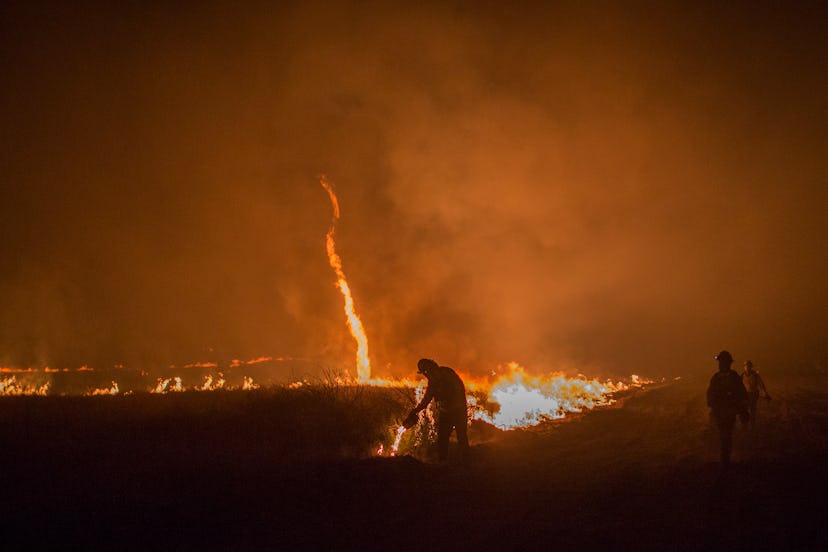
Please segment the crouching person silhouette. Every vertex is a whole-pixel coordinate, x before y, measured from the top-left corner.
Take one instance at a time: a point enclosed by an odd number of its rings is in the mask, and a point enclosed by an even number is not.
[[[733,363],[733,358],[729,352],[723,350],[713,358],[718,361],[719,369],[711,378],[707,391],[707,403],[711,410],[711,415],[717,426],[721,442],[721,467],[726,470],[730,466],[731,457],[733,428],[738,414],[743,424],[748,422],[748,399],[746,390],[739,375],[730,368]]]
[[[410,412],[403,425],[410,427],[417,423],[419,412],[423,411],[434,399],[436,407],[436,417],[438,441],[438,455],[440,462],[445,462],[448,457],[449,443],[451,432],[456,431],[457,440],[460,448],[462,460],[467,462],[469,450],[467,427],[467,405],[465,388],[462,380],[452,368],[438,365],[434,360],[424,358],[418,361],[418,372],[424,375],[428,381],[428,385],[425,395],[418,405]]]

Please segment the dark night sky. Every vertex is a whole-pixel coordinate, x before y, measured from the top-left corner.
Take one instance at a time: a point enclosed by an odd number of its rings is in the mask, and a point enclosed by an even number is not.
[[[0,8],[0,133],[0,366],[153,365],[271,355],[309,358],[335,368],[352,368],[353,348],[323,244],[331,209],[316,176],[324,172],[336,185],[342,211],[337,246],[370,340],[375,373],[407,375],[422,355],[473,373],[515,359],[534,371],[573,370],[592,375],[708,373],[715,368],[711,355],[724,347],[769,369],[824,364],[828,355],[826,105],[826,10],[817,3],[677,3],[565,2],[515,7],[503,2],[386,2],[206,3],[58,3],[50,8],[5,1]]]

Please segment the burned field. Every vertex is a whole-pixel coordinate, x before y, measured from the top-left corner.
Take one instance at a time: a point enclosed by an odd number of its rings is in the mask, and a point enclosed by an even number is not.
[[[338,549],[356,545],[371,549],[435,547],[534,549],[612,546],[654,549],[714,549],[732,547],[771,549],[818,549],[826,544],[821,527],[828,469],[828,377],[815,374],[774,380],[774,401],[762,404],[755,430],[737,430],[734,469],[719,474],[714,434],[709,429],[703,395],[705,380],[685,380],[634,392],[615,405],[524,430],[501,431],[480,422],[473,423],[471,464],[434,465],[427,447],[412,448],[396,458],[376,458],[374,449],[411,405],[402,389],[330,386],[194,393],[91,397],[7,397],[0,401],[5,542],[13,548],[81,546],[144,549]]]

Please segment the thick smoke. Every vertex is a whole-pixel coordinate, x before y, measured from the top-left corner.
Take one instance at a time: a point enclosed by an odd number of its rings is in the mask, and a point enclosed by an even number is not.
[[[537,371],[562,369],[600,374],[674,375],[714,369],[710,355],[724,347],[760,366],[787,368],[825,361],[827,264],[824,252],[826,190],[824,76],[819,69],[825,46],[818,15],[802,8],[619,7],[590,2],[515,9],[496,3],[459,3],[401,7],[301,3],[292,7],[98,7],[89,11],[8,6],[2,19],[3,135],[0,300],[0,362],[16,365],[126,365],[138,367],[272,355],[307,358],[324,366],[352,369],[353,347],[324,249],[330,207],[316,177],[324,171],[336,185],[342,211],[336,243],[370,342],[375,373],[408,375],[421,355],[476,373],[514,359]]]

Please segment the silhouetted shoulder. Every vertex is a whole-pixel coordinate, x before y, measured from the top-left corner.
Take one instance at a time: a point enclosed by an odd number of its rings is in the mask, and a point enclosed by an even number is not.
[[[738,408],[746,397],[746,393],[741,376],[732,370],[718,371],[712,376],[707,394],[708,405],[715,409],[720,409],[724,408],[729,409]]]
[[[435,369],[433,378],[430,384],[433,388],[437,400],[444,403],[456,403],[465,402],[465,388],[461,378],[452,368],[445,366],[439,366]]]

